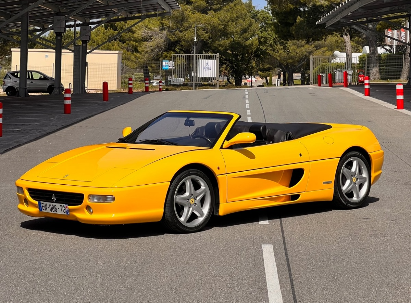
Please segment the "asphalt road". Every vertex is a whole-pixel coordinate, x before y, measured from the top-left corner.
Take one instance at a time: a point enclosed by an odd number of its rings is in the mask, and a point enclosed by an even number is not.
[[[269,299],[277,298],[286,303],[293,302],[410,302],[410,277],[411,125],[410,116],[358,97],[340,89],[308,87],[248,88],[249,109],[245,107],[245,89],[154,93],[140,98],[0,155],[0,302],[277,302]],[[242,120],[277,122],[328,122],[362,124],[373,130],[386,153],[382,178],[372,187],[367,207],[349,211],[334,209],[329,201],[285,206],[239,213],[215,218],[204,231],[188,235],[170,234],[158,223],[138,224],[115,226],[93,226],[59,220],[27,217],[18,212],[14,181],[26,171],[38,163],[66,150],[87,144],[116,141],[125,126],[137,126],[169,109],[204,109],[236,112],[242,114]],[[267,277],[263,249],[273,245],[273,253],[280,292],[268,294]]]

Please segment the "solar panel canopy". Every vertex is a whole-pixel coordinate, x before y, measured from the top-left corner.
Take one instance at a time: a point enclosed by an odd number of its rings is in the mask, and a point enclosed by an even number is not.
[[[30,26],[41,29],[49,27],[53,24],[55,16],[65,16],[66,22],[74,21],[78,21],[86,25],[91,23],[95,20],[117,17],[124,18],[125,20],[137,18],[141,18],[144,16],[155,16],[160,13],[170,12],[176,9],[181,9],[175,0],[86,0],[82,1],[74,0],[19,0],[0,0],[0,28],[16,29],[20,28],[20,16],[24,8],[28,9]]]
[[[348,0],[343,2],[334,9],[320,19],[316,24],[326,24],[326,27],[341,27],[364,23],[379,22],[377,21],[388,20],[410,17],[411,11],[411,0]]]

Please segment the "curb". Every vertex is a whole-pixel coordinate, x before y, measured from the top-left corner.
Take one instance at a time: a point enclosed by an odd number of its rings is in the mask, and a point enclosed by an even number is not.
[[[346,91],[350,93],[366,100],[371,101],[375,103],[388,108],[407,115],[411,116],[411,112],[407,110],[403,109],[399,110],[394,107],[395,106],[391,104],[375,98],[368,96],[364,96],[364,94],[360,93],[349,88],[339,88]]]

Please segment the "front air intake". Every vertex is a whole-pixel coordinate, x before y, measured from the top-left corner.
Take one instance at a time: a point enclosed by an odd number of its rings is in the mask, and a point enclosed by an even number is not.
[[[44,202],[48,202],[62,204],[66,204],[69,206],[78,206],[82,204],[84,199],[84,194],[55,191],[35,189],[30,189],[29,187],[28,191],[31,198],[36,201]]]

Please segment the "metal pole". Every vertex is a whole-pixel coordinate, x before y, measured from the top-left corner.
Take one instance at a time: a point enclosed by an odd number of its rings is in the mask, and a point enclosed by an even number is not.
[[[216,69],[217,85],[217,89],[219,89],[219,80],[220,76],[219,63],[219,53],[217,53],[216,58]]]
[[[81,51],[80,66],[80,78],[81,92],[79,93],[85,93],[86,91],[86,65],[87,47],[87,41],[82,41]]]
[[[60,88],[61,80],[61,73],[62,53],[62,33],[55,33],[56,37],[55,60],[55,73],[54,88],[53,95],[57,95],[61,94]]]
[[[196,64],[196,24],[195,26],[194,42],[194,46],[193,61],[193,73],[192,77],[193,81],[193,90],[195,90],[196,89],[195,84],[195,80]]]
[[[21,35],[20,58],[20,67],[19,90],[19,97],[28,97],[27,86],[27,75],[28,53],[28,36],[29,18],[29,14],[27,9],[29,6],[29,1],[25,0],[22,4],[22,11],[26,11],[21,18]]]

